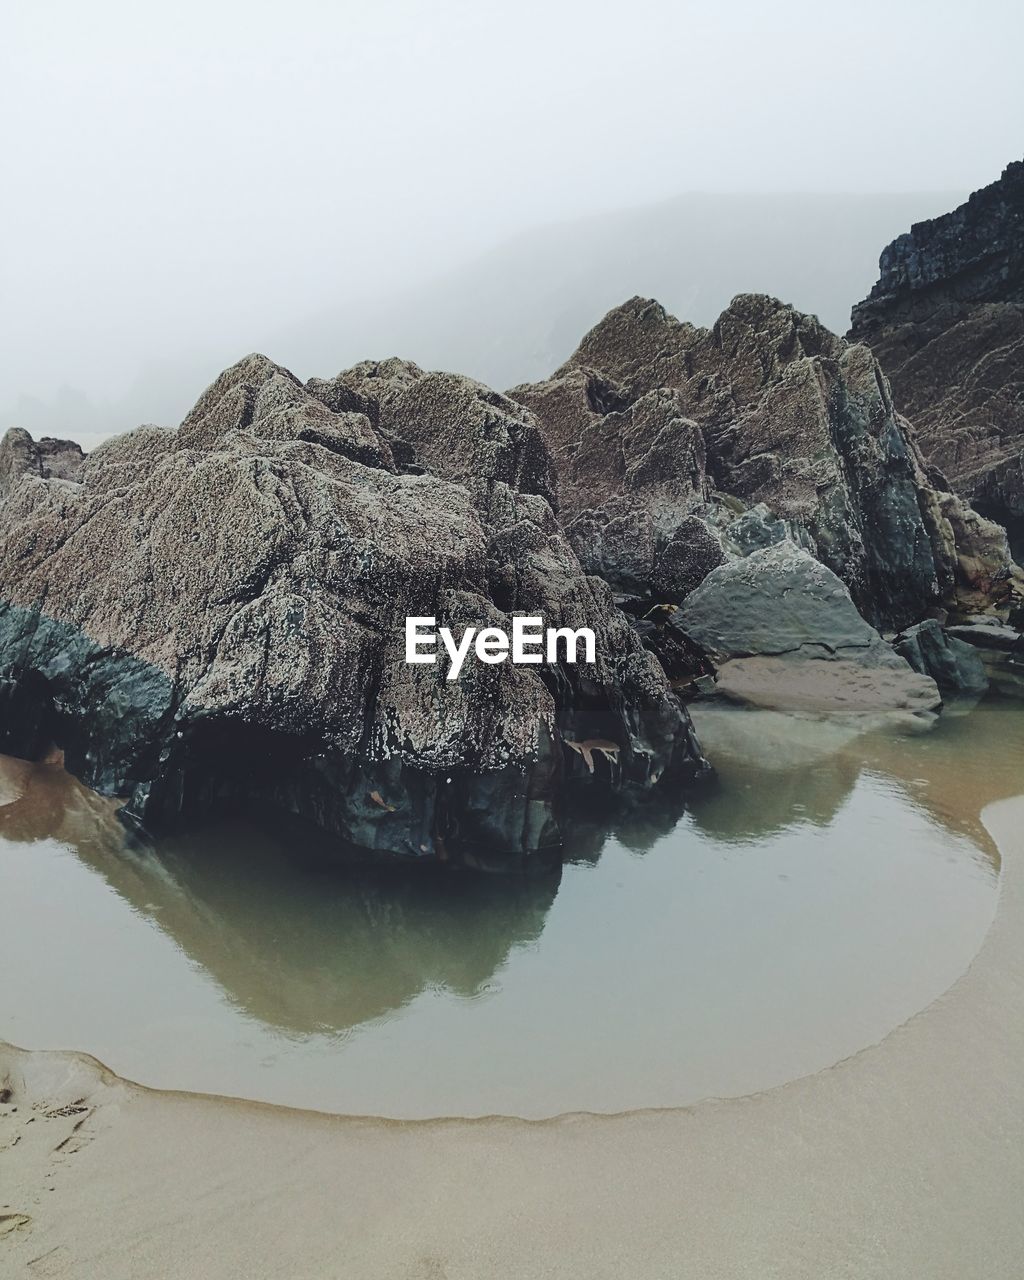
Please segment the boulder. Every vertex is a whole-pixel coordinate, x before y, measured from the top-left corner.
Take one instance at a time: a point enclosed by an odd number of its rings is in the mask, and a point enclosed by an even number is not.
[[[578,787],[635,796],[696,777],[706,770],[685,712],[600,579],[587,576],[556,522],[549,500],[550,459],[535,419],[525,408],[465,378],[427,374],[403,362],[357,369],[308,387],[263,356],[249,357],[219,376],[176,431],[143,427],[99,446],[65,479],[40,461],[43,451],[22,433],[9,434],[0,451],[0,751],[34,755],[56,742],[72,774],[104,793],[123,796],[126,819],[153,830],[229,806],[303,815],[349,851],[374,851],[462,863],[517,866],[560,849],[567,795]],[[591,627],[597,638],[595,666],[467,663],[459,680],[447,681],[444,665],[408,665],[403,658],[406,615],[435,616],[439,626],[509,626],[514,613],[542,616],[547,626]],[[594,740],[614,745],[588,765],[570,744]]]
[[[539,496],[555,507],[553,462],[535,417],[520,404],[465,376],[440,372],[427,373],[411,362],[392,359],[380,362],[363,362],[327,381],[312,379],[306,389],[326,406],[367,417],[376,432],[398,446],[399,457],[414,470],[424,470],[457,482],[485,501],[496,485],[507,486],[522,494]]]
[[[936,603],[972,608],[1007,596],[1014,568],[1007,548],[957,500],[932,484],[908,426],[893,404],[887,381],[867,347],[845,342],[812,318],[766,296],[740,295],[709,330],[675,320],[656,302],[636,297],[603,318],[549,382],[514,388],[510,395],[534,409],[552,449],[569,536],[582,556],[620,589],[629,589],[644,568],[646,591],[681,599],[698,574],[714,567],[715,547],[728,555],[728,524],[751,507],[767,513],[757,536],[779,523],[845,582],[861,612],[878,627],[895,628],[916,622]],[[681,558],[676,547],[687,538],[700,544],[682,576],[658,571]],[[976,560],[992,560],[989,576],[970,572]]]
[[[673,618],[679,626],[707,650],[724,659],[761,654],[798,654],[817,657],[834,655],[843,650],[865,652],[886,647],[878,633],[858,612],[846,587],[834,573],[805,551],[783,542],[717,568],[685,601]]]
[[[879,279],[866,299],[853,309],[850,338],[869,344],[890,379],[902,410],[912,419],[924,457],[959,493],[984,514],[1009,528],[1019,555],[1024,541],[1024,160],[1008,165],[1001,177],[948,214],[913,226],[881,252]]]
[[[990,686],[984,665],[975,647],[945,632],[937,620],[928,619],[903,631],[893,642],[894,649],[915,671],[931,677],[940,689],[970,697],[982,696]]]
[[[764,707],[860,714],[890,710],[928,713],[937,709],[941,700],[934,680],[911,669],[858,612],[846,587],[834,573],[807,552],[790,544],[777,544],[715,569],[673,615],[672,624],[716,658],[719,667],[716,691],[734,699]]]

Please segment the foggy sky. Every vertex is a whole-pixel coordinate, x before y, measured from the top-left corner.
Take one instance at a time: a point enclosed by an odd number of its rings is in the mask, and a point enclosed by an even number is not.
[[[311,315],[406,293],[531,227],[662,201],[685,192],[967,192],[993,180],[1024,148],[1024,7],[1014,0],[752,3],[729,0],[518,0],[514,5],[462,0],[154,2],[7,0],[0,56],[4,189],[0,217],[0,429],[21,394],[51,400],[69,386],[100,402],[117,399],[147,366],[216,357],[218,366],[272,342]]]

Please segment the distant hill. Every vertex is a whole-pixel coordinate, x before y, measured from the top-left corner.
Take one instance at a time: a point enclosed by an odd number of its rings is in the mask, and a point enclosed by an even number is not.
[[[839,334],[848,328],[851,308],[876,280],[880,250],[908,224],[943,211],[961,192],[869,195],[685,195],[662,204],[540,228],[504,244],[460,270],[401,294],[363,305],[338,306],[283,334],[275,357],[303,372],[333,373],[359,359],[399,354],[423,365],[466,373],[499,388],[545,377],[576,348],[582,335],[611,308],[636,294],[655,297],[675,316],[705,325],[712,322],[738,292],[766,292],[815,315]]]
[[[302,376],[330,376],[361,359],[401,355],[427,367],[464,372],[499,389],[545,377],[575,349],[582,335],[612,307],[637,294],[657,298],[675,316],[708,325],[738,292],[766,292],[815,315],[836,332],[846,332],[852,305],[867,293],[877,276],[880,250],[907,226],[958,204],[966,192],[899,194],[686,195],[655,205],[541,227],[512,239],[457,270],[380,297],[344,299],[342,282],[337,285],[338,302],[262,343],[267,354]],[[224,334],[216,351],[177,353],[163,345],[163,359],[97,404],[68,388],[43,388],[0,413],[0,429],[19,424],[34,432],[74,436],[87,446],[139,423],[177,424],[190,406],[196,388],[212,380],[221,369],[261,343],[250,333]],[[331,287],[331,265],[324,263],[324,292]],[[258,333],[274,332],[261,316]]]

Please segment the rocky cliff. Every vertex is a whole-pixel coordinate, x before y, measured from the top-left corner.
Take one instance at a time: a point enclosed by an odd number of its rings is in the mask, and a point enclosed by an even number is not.
[[[925,458],[982,513],[1008,526],[1015,542],[1024,536],[1024,160],[1009,165],[998,181],[972,195],[965,204],[946,215],[915,225],[886,248],[880,258],[880,277],[867,299],[854,308],[850,338],[870,345],[892,382],[897,402],[914,424]]]
[[[536,412],[558,468],[560,510],[570,539],[586,567],[624,590],[678,601],[700,583],[738,541],[740,551],[786,539],[806,547],[845,582],[862,613],[880,628],[902,628],[938,605],[972,611],[1007,598],[1012,569],[1004,533],[931,481],[907,423],[897,410],[887,381],[868,348],[839,339],[816,320],[766,296],[740,295],[709,330],[677,321],[654,301],[635,298],[608,314],[585,338],[574,355],[547,382],[514,388],[509,394]]]
[[[91,786],[127,797],[126,816],[152,828],[228,805],[259,805],[302,815],[350,846],[446,860],[510,863],[561,847],[561,806],[568,784],[629,792],[685,781],[705,769],[684,711],[600,580],[586,576],[551,512],[551,460],[532,413],[475,382],[396,361],[362,366],[309,387],[264,357],[252,356],[220,375],[177,430],[142,427],[88,454],[10,432],[0,451],[0,751],[32,755],[57,742],[71,771]],[[506,626],[516,612],[542,616],[549,626],[591,627],[597,635],[597,666],[470,665],[456,681],[446,681],[443,665],[411,666],[404,661],[405,615],[434,615],[442,626]]]

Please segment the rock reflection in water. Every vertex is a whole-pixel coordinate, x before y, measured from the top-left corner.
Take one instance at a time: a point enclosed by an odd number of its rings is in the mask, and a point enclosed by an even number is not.
[[[513,947],[537,940],[557,888],[557,878],[456,875],[411,867],[407,871],[361,867],[342,872],[310,860],[290,858],[275,841],[251,827],[226,824],[158,845],[152,852],[93,863],[126,899],[147,912],[156,905],[160,925],[249,1014],[292,1033],[343,1031],[394,1011],[428,987],[442,988],[464,998],[480,994]]]
[[[856,718],[823,720],[767,710],[744,708],[717,701],[694,706],[693,719],[700,739],[715,768],[718,780],[691,805],[695,822],[705,832],[723,840],[749,842],[803,823],[828,828],[863,773],[874,773],[898,788],[947,830],[968,836],[998,862],[996,851],[980,817],[988,804],[1024,791],[1024,708],[1018,699],[993,699],[983,703],[949,707],[932,729],[912,722],[867,726]]]
[[[985,803],[1024,789],[1024,716],[1018,706],[994,703],[918,738],[713,705],[698,709],[699,729],[720,775],[717,787],[683,809],[681,801],[608,815],[590,803],[576,817],[563,875],[520,879],[409,868],[326,867],[310,841],[228,823],[148,847],[129,844],[112,804],[85,790],[56,767],[9,762],[0,772],[0,864],[7,892],[0,919],[14,969],[26,977],[10,996],[0,1035],[32,1045],[81,1047],[148,1083],[226,1092],[316,1107],[400,1115],[518,1113],[672,1105],[759,1089],[828,1064],[876,1040],[947,988],[975,954],[995,907],[997,861],[979,822]]]
[[[58,767],[4,759],[3,785],[10,802],[0,807],[0,835],[18,843],[53,837],[66,843],[132,907],[150,917],[250,1015],[292,1034],[345,1030],[398,1009],[426,987],[442,987],[464,997],[480,993],[513,946],[537,939],[558,886],[558,877],[502,877],[449,873],[430,867],[354,866],[342,872],[320,859],[316,845],[289,844],[243,823],[223,823],[144,847],[130,839],[116,819],[115,806],[88,790]]]
[[[795,825],[808,823],[827,828],[852,790],[862,769],[860,760],[846,751],[860,736],[856,727],[846,724],[807,719],[771,710],[737,708],[724,703],[709,703],[696,709],[694,719],[717,772],[717,782],[694,807],[694,821],[708,835],[730,842],[752,842]]]

